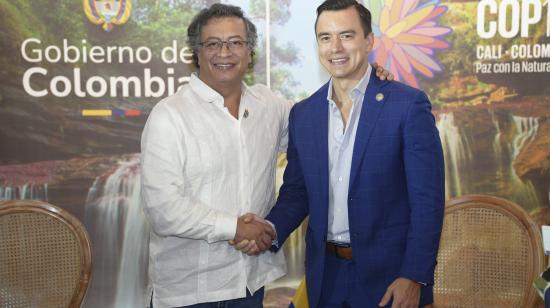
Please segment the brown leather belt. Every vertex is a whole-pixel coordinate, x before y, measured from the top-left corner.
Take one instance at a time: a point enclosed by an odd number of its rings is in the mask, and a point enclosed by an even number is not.
[[[352,249],[351,247],[341,246],[327,241],[326,246],[326,252],[329,253],[333,254],[338,258],[349,260],[353,259],[352,258]]]

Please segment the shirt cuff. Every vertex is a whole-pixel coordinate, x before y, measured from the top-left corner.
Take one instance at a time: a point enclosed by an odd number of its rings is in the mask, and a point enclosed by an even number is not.
[[[275,235],[275,239],[272,240],[272,246],[276,246],[274,247],[279,248],[279,245],[277,233],[275,226],[271,221],[267,220],[265,220],[272,228],[274,231]]]
[[[412,281],[425,287],[428,285],[427,283],[414,280],[412,280]]]
[[[236,234],[237,226],[237,220],[239,219],[227,213],[220,212],[216,213],[216,218],[214,228],[214,232],[209,236],[207,241],[210,243],[214,242],[223,241],[228,241],[234,239]]]

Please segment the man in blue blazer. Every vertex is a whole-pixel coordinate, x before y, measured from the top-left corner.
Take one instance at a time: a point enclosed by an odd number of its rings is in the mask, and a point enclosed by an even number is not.
[[[306,234],[306,278],[310,307],[419,307],[433,302],[432,286],[444,211],[444,164],[441,144],[429,100],[423,92],[397,82],[380,80],[373,74],[368,62],[368,53],[372,50],[374,38],[371,29],[370,12],[354,0],[327,0],[318,7],[315,27],[320,61],[331,75],[331,80],[310,97],[292,107],[289,119],[289,142],[287,154],[288,163],[277,203],[266,218],[275,226],[278,243],[282,244],[290,234],[309,214],[309,222]]]

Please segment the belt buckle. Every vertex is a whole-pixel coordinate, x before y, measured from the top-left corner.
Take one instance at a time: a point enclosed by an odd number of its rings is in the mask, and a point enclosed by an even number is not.
[[[341,248],[350,248],[351,246],[351,244],[347,243],[338,243],[332,242],[332,245],[333,243],[336,247]]]
[[[341,249],[347,248],[351,248],[351,245],[348,243],[344,243],[328,242],[328,244],[332,245],[334,248],[334,255],[339,259],[348,260],[349,258],[343,253],[342,253]]]

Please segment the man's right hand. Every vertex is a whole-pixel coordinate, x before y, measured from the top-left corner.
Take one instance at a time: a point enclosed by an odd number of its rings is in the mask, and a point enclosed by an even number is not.
[[[239,217],[237,224],[237,231],[234,239],[229,243],[236,246],[234,247],[249,255],[255,255],[266,250],[271,247],[272,240],[275,239],[275,232],[271,226],[260,217],[253,214],[249,213]]]

